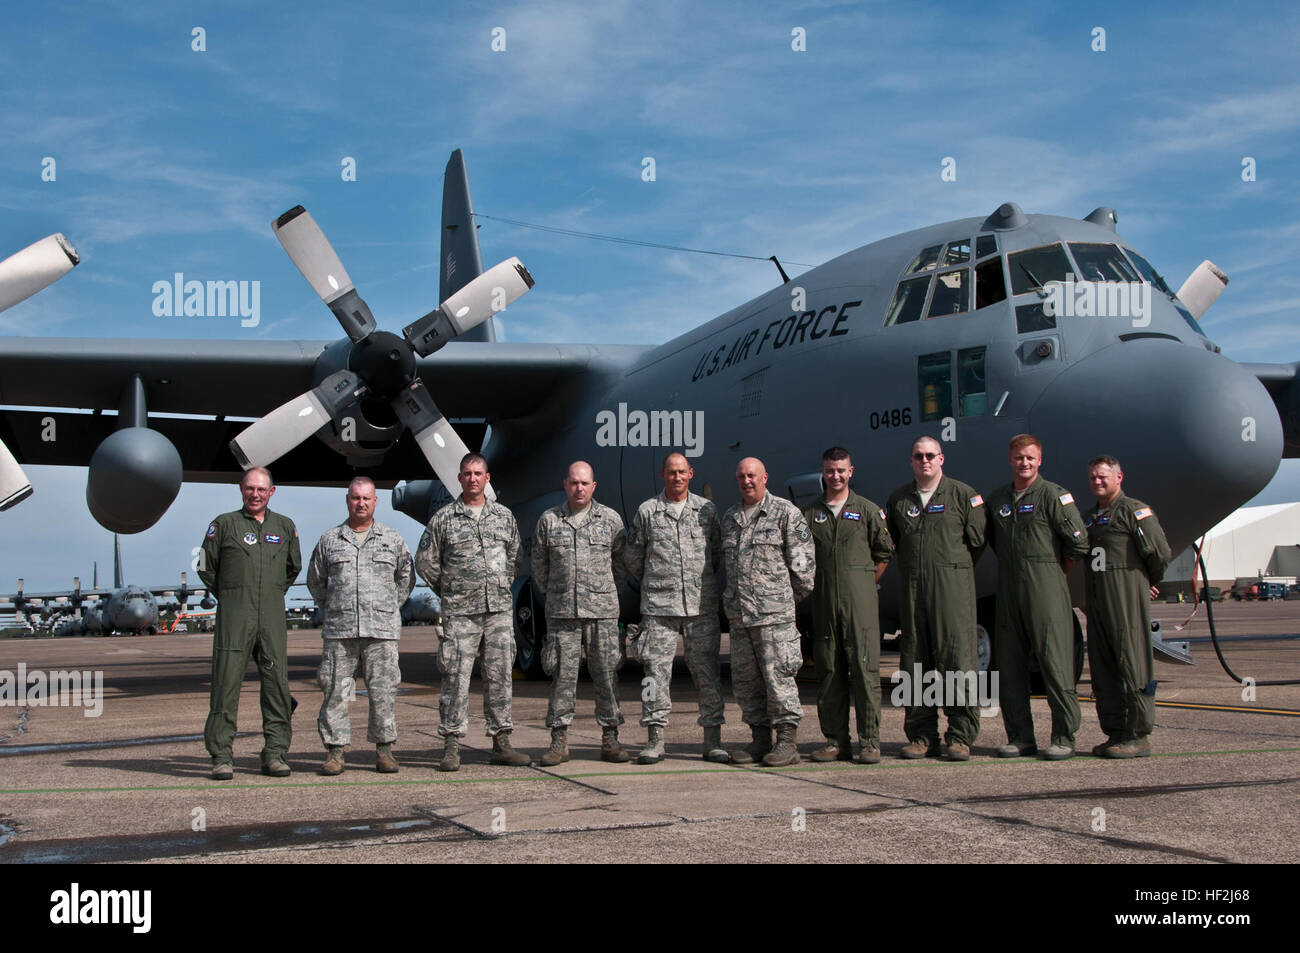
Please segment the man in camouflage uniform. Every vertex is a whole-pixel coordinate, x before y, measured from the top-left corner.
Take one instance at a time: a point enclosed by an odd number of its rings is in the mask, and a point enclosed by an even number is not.
[[[628,574],[640,580],[642,622],[640,630],[641,660],[651,682],[643,692],[641,724],[647,726],[648,744],[638,755],[638,763],[655,764],[663,758],[663,736],[671,708],[670,685],[678,635],[683,637],[688,667],[699,696],[699,725],[704,728],[703,758],[723,764],[731,759],[721,743],[721,725],[725,722],[719,667],[720,638],[716,573],[721,564],[721,537],[715,504],[688,491],[694,472],[682,452],[667,455],[661,473],[665,486],[664,493],[644,502],[638,509],[628,533],[626,553]]]
[[[973,488],[944,474],[942,448],[936,439],[925,435],[913,442],[910,460],[915,479],[893,491],[886,506],[889,529],[897,547],[897,561],[900,573],[900,612],[902,626],[900,672],[911,687],[903,726],[908,740],[899,755],[907,760],[939,755],[939,723],[937,706],[923,704],[924,678],[937,676],[945,687],[952,683],[964,697],[943,699],[947,719],[946,756],[951,761],[966,761],[979,732],[978,693],[974,681],[978,667],[974,566],[985,546],[986,508],[980,495]]]
[[[879,731],[881,701],[880,678],[880,633],[877,584],[894,552],[883,512],[875,503],[853,492],[848,485],[854,471],[849,451],[837,446],[825,450],[822,459],[823,498],[804,508],[803,515],[809,522],[815,548],[816,572],[812,606],[814,659],[818,676],[817,706],[820,726],[828,744],[811,755],[814,761],[854,760],[864,765],[880,762]],[[860,749],[854,758],[849,731],[849,705],[851,698],[855,709]]]
[[[1084,518],[1091,549],[1085,572],[1090,672],[1099,721],[1109,740],[1093,748],[1094,756],[1120,759],[1150,756],[1149,736],[1154,725],[1154,700],[1156,689],[1150,633],[1150,598],[1154,584],[1160,581],[1172,555],[1158,519],[1150,507],[1122,493],[1123,472],[1118,459],[1103,454],[1089,462],[1089,486],[1098,503]]]
[[[518,573],[521,542],[515,518],[509,509],[485,496],[490,477],[484,456],[470,452],[461,461],[458,479],[463,491],[457,500],[434,513],[418,546],[415,568],[442,600],[443,627],[438,660],[442,671],[439,734],[445,743],[439,770],[458,771],[460,739],[467,735],[469,690],[474,662],[481,649],[485,716],[488,736],[493,740],[492,764],[527,767],[532,759],[511,747],[512,672],[515,654],[511,587]]]
[[[1030,708],[1029,661],[1032,654],[1039,663],[1051,712],[1051,746],[1040,754],[1046,761],[1072,758],[1080,717],[1074,678],[1073,613],[1065,574],[1088,553],[1087,535],[1071,493],[1039,476],[1043,447],[1036,437],[1023,433],[1011,439],[1008,452],[1014,481],[996,490],[988,499],[987,538],[998,558],[998,574],[995,649],[999,666],[1000,700],[1008,743],[997,750],[998,757],[1019,757],[1038,753]]]
[[[768,475],[761,460],[747,457],[739,462],[736,476],[742,502],[729,508],[721,522],[726,582],[723,600],[730,627],[732,681],[744,722],[751,727],[752,743],[730,755],[735,763],[745,764],[761,758],[766,766],[782,766],[798,763],[797,728],[803,713],[795,678],[803,663],[800,639],[795,624],[795,603],[813,591],[815,575],[814,549],[810,530],[797,506],[766,491]],[[773,726],[779,735],[775,748],[772,742]]]
[[[567,730],[574,717],[577,676],[584,642],[596,696],[596,719],[602,730],[601,760],[624,763],[630,758],[618,741],[618,727],[623,720],[619,707],[617,674],[621,659],[618,622],[619,594],[625,579],[624,556],[625,536],[622,518],[612,509],[593,500],[596,483],[590,465],[579,460],[570,466],[563,484],[568,501],[545,512],[538,521],[532,547],[532,575],[545,601],[547,640],[543,652],[554,660],[552,685],[546,719],[551,732],[551,746],[539,761],[544,767],[568,761]]]
[[[302,568],[297,530],[291,520],[266,508],[275,489],[270,472],[258,466],[245,472],[239,484],[244,503],[242,509],[220,515],[209,526],[202,546],[198,574],[218,602],[214,633],[209,714],[204,729],[205,745],[212,759],[214,780],[233,779],[232,745],[235,737],[240,690],[250,655],[257,666],[261,682],[260,698],[265,742],[261,755],[263,774],[285,778],[292,772],[283,759],[290,746],[292,705],[287,676],[287,644],[284,595]]]
[[[349,703],[354,695],[354,677],[359,662],[363,669],[369,702],[367,738],[377,746],[376,770],[385,774],[400,770],[391,748],[396,739],[395,700],[400,679],[398,642],[401,632],[401,608],[414,586],[410,552],[399,532],[373,520],[377,499],[373,480],[360,476],[351,480],[346,497],[348,520],[322,535],[308,564],[307,587],[323,614],[323,649],[318,681],[324,695],[317,726],[328,755],[319,772],[330,777],[343,772],[344,750],[350,742]]]

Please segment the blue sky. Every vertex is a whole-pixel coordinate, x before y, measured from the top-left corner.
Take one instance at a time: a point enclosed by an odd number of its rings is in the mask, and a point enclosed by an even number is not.
[[[1243,361],[1300,360],[1293,315],[1300,276],[1282,267],[1299,232],[1300,81],[1293,76],[1300,14],[1285,4],[1046,4],[662,3],[579,4],[95,3],[63,15],[33,4],[6,11],[0,58],[5,107],[0,123],[0,255],[62,230],[82,254],[83,265],[43,293],[0,315],[0,348],[5,335],[307,339],[336,337],[338,327],[273,239],[270,220],[302,202],[325,229],[382,326],[395,330],[436,305],[441,170],[451,149],[464,148],[478,212],[640,240],[781,258],[791,273],[862,244],[934,222],[985,214],[1009,199],[1031,212],[1081,216],[1102,204],[1119,211],[1119,229],[1176,285],[1205,257],[1226,270],[1232,283],[1202,324],[1227,355]],[[770,264],[560,237],[484,219],[479,235],[487,264],[517,253],[539,284],[505,315],[509,340],[658,343],[770,288],[778,278]],[[39,494],[0,518],[6,539],[56,540],[0,553],[0,592],[18,575],[51,588],[111,553],[111,539],[84,512],[84,470],[30,469]],[[212,513],[238,505],[232,488],[188,487],[159,527],[123,542],[134,580],[172,579]],[[235,317],[155,317],[152,286],[178,272],[191,279],[260,281],[261,323],[248,329]],[[284,488],[276,499],[311,539],[342,515],[341,492]],[[380,509],[414,541],[419,527],[386,507]],[[956,159],[957,181],[940,180],[943,157]],[[357,181],[341,180],[342,158],[356,159]],[[55,159],[56,181],[41,181],[43,158]],[[1245,156],[1255,158],[1256,181],[1241,180]],[[645,156],[655,158],[655,181],[641,179]],[[807,50],[791,49],[794,29],[803,28]],[[504,28],[505,51],[493,51],[493,29]],[[203,28],[206,51],[192,50],[194,28]],[[1105,30],[1105,52],[1093,51],[1095,27]]]

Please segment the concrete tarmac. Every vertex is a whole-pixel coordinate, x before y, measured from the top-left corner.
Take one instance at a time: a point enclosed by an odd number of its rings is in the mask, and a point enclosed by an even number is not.
[[[1155,756],[1125,763],[1094,758],[1087,752],[1102,739],[1092,702],[1085,700],[1076,758],[1058,763],[991,757],[1005,738],[1000,717],[985,718],[971,762],[901,761],[903,711],[886,703],[882,718],[883,764],[811,764],[806,755],[819,746],[812,669],[801,673],[803,763],[783,770],[711,764],[701,760],[695,691],[679,658],[665,761],[653,766],[602,763],[590,681],[579,682],[577,719],[570,733],[571,761],[554,769],[491,767],[476,678],[460,773],[440,774],[434,628],[408,627],[402,637],[403,686],[397,707],[399,775],[377,775],[373,745],[365,742],[366,696],[353,704],[353,740],[344,774],[331,779],[316,774],[324,754],[314,723],[322,696],[315,680],[321,639],[315,630],[289,633],[290,681],[298,702],[289,780],[261,777],[258,689],[250,668],[241,699],[234,782],[212,782],[200,734],[207,711],[211,635],[0,640],[0,862],[406,863],[493,862],[987,862],[1266,863],[1300,861],[1300,687],[1256,685],[1253,694],[1224,675],[1208,642],[1203,610],[1182,634],[1172,631],[1191,607],[1157,605],[1167,639],[1191,637],[1195,667],[1160,663]],[[1300,602],[1220,605],[1215,613],[1229,663],[1243,678],[1300,679]],[[26,673],[103,672],[102,714],[89,718],[85,707],[14,704],[20,664]],[[515,681],[513,744],[537,758],[549,743],[544,721],[549,682]],[[634,753],[646,738],[639,721],[640,666],[630,661],[622,672],[623,741]],[[740,747],[750,739],[725,679],[727,747]],[[1049,718],[1044,699],[1032,701],[1040,746],[1046,746]],[[897,668],[897,653],[884,653],[883,677]],[[1086,670],[1079,695],[1091,693]]]

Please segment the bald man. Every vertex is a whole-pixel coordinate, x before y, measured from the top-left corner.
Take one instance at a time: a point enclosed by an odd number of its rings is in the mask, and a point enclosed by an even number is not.
[[[543,650],[543,664],[552,672],[553,681],[545,722],[551,730],[551,746],[539,761],[545,767],[568,761],[567,730],[574,718],[577,677],[584,643],[596,695],[596,719],[602,730],[601,760],[626,763],[630,757],[618,741],[618,726],[624,722],[619,708],[617,674],[621,658],[618,623],[619,593],[625,580],[624,557],[625,537],[623,520],[615,510],[594,500],[596,482],[590,464],[576,460],[567,470],[563,485],[567,502],[546,511],[538,521],[532,548],[532,579],[545,600],[547,640]]]
[[[803,663],[800,639],[795,624],[795,604],[813,591],[815,574],[814,547],[810,528],[797,506],[766,491],[768,476],[762,461],[752,457],[741,460],[735,472],[742,502],[729,508],[722,520],[723,552],[727,583],[722,601],[729,620],[733,688],[742,711],[742,720],[751,727],[752,744],[731,754],[734,763],[745,764],[761,759],[765,766],[778,767],[799,762],[796,740],[802,710],[795,678]],[[778,733],[775,747],[772,740],[773,728]]]

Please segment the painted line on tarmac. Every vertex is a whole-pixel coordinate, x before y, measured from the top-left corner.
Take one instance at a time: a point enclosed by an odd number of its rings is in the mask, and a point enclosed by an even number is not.
[[[542,781],[546,780],[579,782],[588,778],[726,774],[741,776],[751,773],[757,776],[830,771],[862,772],[865,776],[873,771],[918,767],[953,768],[1037,762],[1037,758],[980,758],[967,762],[948,762],[937,759],[912,760],[894,759],[874,765],[836,764],[804,764],[782,768],[747,768],[738,766],[711,768],[694,768],[649,770],[634,768],[623,771],[594,771],[564,776],[541,770],[526,776],[506,776],[353,781],[281,782],[269,778],[266,782],[242,783],[207,781],[203,783],[170,785],[0,789],[0,795],[155,792],[198,790],[210,792],[234,790],[261,790],[370,786],[401,786],[455,784],[462,785]],[[1220,755],[1244,755],[1300,753],[1300,747],[1281,747],[1174,752],[1153,752],[1151,758],[1178,758]],[[1081,754],[1070,761],[1110,763],[1110,759]],[[601,794],[618,794],[585,784]]]

